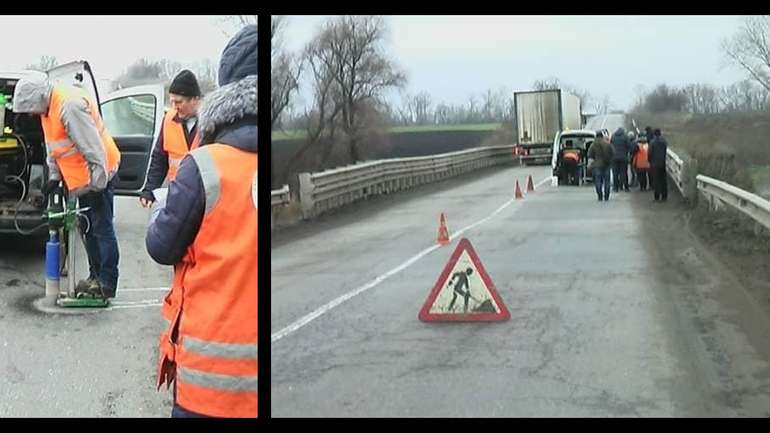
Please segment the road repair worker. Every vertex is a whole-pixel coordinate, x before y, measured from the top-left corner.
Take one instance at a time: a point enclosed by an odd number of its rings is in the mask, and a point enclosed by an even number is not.
[[[69,194],[78,197],[80,207],[90,207],[85,213],[90,226],[85,233],[85,243],[89,264],[90,275],[88,279],[79,281],[75,289],[77,294],[85,293],[110,299],[115,296],[118,278],[119,249],[113,225],[113,200],[114,180],[120,161],[120,153],[113,139],[105,128],[97,103],[79,86],[52,83],[45,72],[30,71],[17,82],[14,93],[13,108],[14,113],[39,113],[47,149],[49,176],[43,192],[46,196],[56,188],[62,180]]]
[[[568,185],[579,185],[579,165],[582,157],[580,149],[574,147],[572,141],[573,140],[567,140],[564,149],[562,149],[559,159],[559,172],[562,183]]]
[[[633,157],[633,167],[637,174],[637,178],[640,186],[640,191],[646,191],[648,184],[648,174],[650,166],[648,156],[649,145],[648,144],[646,135],[640,134]]]
[[[166,178],[170,181],[175,178],[182,158],[191,150],[198,146],[197,122],[197,115],[201,100],[201,91],[195,75],[190,70],[182,70],[173,80],[169,89],[169,98],[172,108],[165,115],[152,155],[146,183],[140,198],[140,202],[143,207],[148,207],[156,200],[153,191],[161,186]]]
[[[220,88],[208,95],[201,107],[199,121],[200,146],[184,157],[176,177],[170,184],[166,200],[160,199],[154,207],[146,237],[147,251],[157,263],[175,266],[171,290],[164,299],[162,313],[169,326],[160,339],[160,354],[157,386],[175,381],[175,402],[171,417],[257,417],[257,54],[257,27],[251,24],[234,36],[223,51],[218,75]]]

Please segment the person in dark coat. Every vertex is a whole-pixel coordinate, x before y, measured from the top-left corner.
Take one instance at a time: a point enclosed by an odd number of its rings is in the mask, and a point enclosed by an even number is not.
[[[609,173],[610,167],[613,157],[613,147],[605,140],[601,131],[597,131],[596,137],[593,143],[588,150],[589,165],[592,175],[599,201],[608,201],[610,196]]]
[[[612,162],[613,182],[613,189],[616,193],[622,188],[627,192],[629,191],[628,178],[628,160],[630,152],[630,147],[629,140],[623,128],[621,127],[616,130],[611,139],[611,143],[614,151]]]
[[[648,149],[651,145],[654,138],[653,128],[650,126],[646,126],[645,129],[645,135],[647,139],[648,147]],[[651,168],[648,172],[648,182],[649,182],[648,186],[649,190],[653,190],[653,182],[652,171]]]
[[[177,113],[173,121],[181,125],[187,149],[191,148],[194,136],[197,132],[197,113],[200,106],[202,94],[197,80],[194,74],[188,70],[184,70],[175,76],[169,88],[169,99]],[[164,122],[163,122],[153,150],[148,171],[147,180],[140,196],[140,202],[143,207],[150,207],[156,199],[153,191],[161,186],[169,173],[169,154],[164,145]]]
[[[655,202],[661,200],[664,202],[667,200],[667,184],[666,157],[668,144],[665,138],[662,137],[660,129],[654,129],[654,138],[650,146],[649,154],[650,170],[651,176],[653,180],[654,198]]]

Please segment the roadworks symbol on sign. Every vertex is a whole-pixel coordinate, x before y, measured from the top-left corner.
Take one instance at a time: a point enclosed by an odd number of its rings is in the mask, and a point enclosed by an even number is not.
[[[459,243],[439,277],[422,308],[418,316],[421,321],[502,321],[510,319],[510,314],[478,257],[470,242],[464,237]]]

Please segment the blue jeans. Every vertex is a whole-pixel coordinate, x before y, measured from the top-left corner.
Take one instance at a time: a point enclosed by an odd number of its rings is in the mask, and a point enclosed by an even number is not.
[[[593,168],[592,170],[593,178],[597,194],[601,199],[603,191],[603,196],[604,200],[608,200],[610,193],[610,167],[602,167],[600,168]]]
[[[174,404],[171,415],[172,418],[209,418],[208,416],[199,414],[192,412],[188,411],[180,406],[176,404]]]
[[[117,287],[119,254],[118,245],[113,225],[114,208],[113,204],[114,192],[114,178],[108,184],[104,190],[98,193],[85,195],[80,198],[80,207],[90,206],[90,209],[84,213],[89,220],[90,226],[89,231],[85,233],[85,245],[88,257],[90,276],[99,280],[108,290],[115,291]]]

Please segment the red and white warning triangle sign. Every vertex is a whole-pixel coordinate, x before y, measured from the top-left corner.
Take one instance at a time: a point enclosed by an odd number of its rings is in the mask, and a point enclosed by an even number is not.
[[[462,238],[439,277],[422,308],[418,316],[421,321],[502,321],[510,319],[510,314],[468,239]]]

